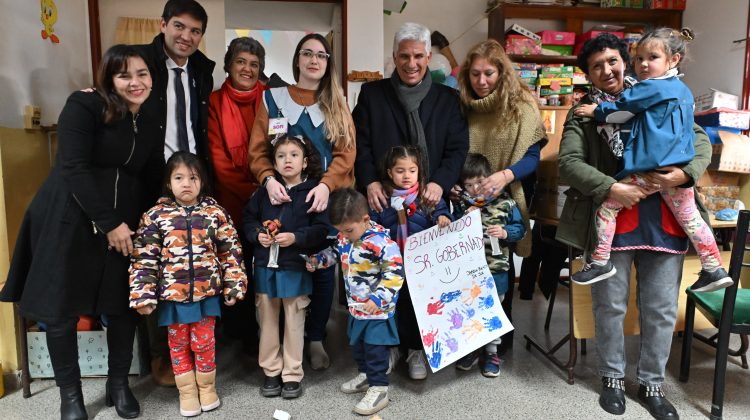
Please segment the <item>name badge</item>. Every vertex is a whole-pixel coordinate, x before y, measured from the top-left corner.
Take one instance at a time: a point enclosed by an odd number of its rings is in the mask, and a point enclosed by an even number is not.
[[[281,135],[286,134],[288,130],[288,122],[287,118],[270,118],[269,121],[268,135],[270,136]]]

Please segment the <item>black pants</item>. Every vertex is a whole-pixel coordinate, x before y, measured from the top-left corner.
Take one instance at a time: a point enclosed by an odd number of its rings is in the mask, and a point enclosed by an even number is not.
[[[546,299],[550,297],[551,292],[559,280],[560,272],[564,267],[568,255],[565,247],[560,244],[555,244],[554,240],[557,227],[536,223],[532,231],[532,254],[523,260],[520,276],[519,290],[521,299],[530,300],[533,294],[539,273],[539,287]]]
[[[48,323],[46,337],[56,384],[61,387],[79,384],[81,375],[78,360],[78,354],[76,326],[78,321],[78,317],[62,318],[53,323]],[[135,313],[130,311],[122,315],[108,315],[107,343],[108,349],[108,377],[123,377],[128,375],[133,356],[132,352],[137,322],[137,317]]]
[[[326,269],[317,270],[312,274],[313,284],[311,299],[306,318],[306,326],[305,330],[307,340],[312,341],[322,341],[326,336],[326,327],[329,319],[334,296],[335,284],[335,265]]]
[[[368,344],[363,341],[361,341],[351,346],[351,350],[358,367],[358,371],[362,373],[366,373],[369,386],[389,386],[388,377],[386,373],[389,365],[390,350],[390,346]]]
[[[398,299],[396,305],[396,317],[400,342],[402,347],[406,350],[423,350],[422,340],[418,324],[410,294],[408,285],[408,281],[405,281],[400,289]]]

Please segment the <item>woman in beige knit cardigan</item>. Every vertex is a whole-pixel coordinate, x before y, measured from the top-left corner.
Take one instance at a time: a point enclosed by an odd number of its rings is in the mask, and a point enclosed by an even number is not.
[[[477,45],[470,50],[460,70],[458,79],[461,100],[469,125],[470,153],[481,153],[487,157],[494,172],[482,183],[482,192],[485,196],[495,198],[502,190],[507,190],[516,202],[526,224],[526,232],[530,232],[527,199],[522,186],[524,179],[534,174],[538,165],[541,149],[547,141],[536,101],[513,68],[510,60],[497,41],[490,39]],[[515,253],[523,258],[531,254],[531,235],[528,234],[516,244]],[[504,310],[510,318],[513,290],[513,281],[511,281],[503,303]],[[512,345],[512,336],[507,336],[503,348]],[[453,192],[460,192],[458,185]],[[511,274],[514,269],[511,258]]]

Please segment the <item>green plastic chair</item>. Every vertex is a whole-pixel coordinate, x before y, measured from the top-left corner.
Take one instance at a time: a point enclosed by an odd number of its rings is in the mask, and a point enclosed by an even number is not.
[[[744,210],[739,213],[735,242],[730,259],[729,274],[734,281],[732,287],[712,292],[697,292],[687,289],[687,300],[679,381],[687,382],[689,375],[692,337],[694,337],[716,348],[716,357],[712,403],[710,419],[722,419],[726,367],[728,355],[741,356],[742,368],[747,369],[748,334],[750,334],[750,289],[742,289],[738,287],[742,267],[750,267],[750,263],[743,263],[746,252],[750,250],[747,244],[748,230],[750,223],[750,211]],[[717,334],[708,338],[694,333],[694,317],[696,308],[719,330]],[[736,350],[729,350],[730,333],[740,334],[741,342],[740,348]]]

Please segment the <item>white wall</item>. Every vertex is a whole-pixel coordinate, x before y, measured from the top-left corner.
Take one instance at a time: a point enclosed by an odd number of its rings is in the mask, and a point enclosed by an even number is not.
[[[487,38],[488,23],[484,13],[487,1],[483,0],[464,0],[460,1],[448,0],[409,0],[403,13],[393,13],[389,16],[383,14],[384,27],[383,42],[383,52],[386,60],[392,60],[392,46],[394,34],[404,22],[415,22],[425,25],[432,31],[439,31],[449,40],[452,53],[460,64],[471,47]]]
[[[687,2],[687,8],[683,15],[683,25],[692,28],[696,33],[696,39],[689,44],[688,59],[681,70],[685,73],[684,80],[696,96],[707,92],[711,87],[741,97],[742,89],[746,42],[736,44],[731,41],[746,38],[748,11],[748,0],[698,1],[692,0]]]
[[[384,25],[383,0],[349,0],[347,13],[348,31],[347,37],[348,59],[348,70],[373,71],[383,72],[383,65],[384,61],[383,54]],[[361,86],[361,82],[347,82],[348,93],[347,98],[351,109],[353,109]]]
[[[103,52],[114,43],[117,18],[121,16],[159,18],[162,14],[166,0],[130,0],[126,1],[114,0],[99,0],[100,27]],[[225,23],[224,0],[197,0],[205,9],[208,16],[208,22],[204,39],[207,57],[217,63],[213,73],[214,87],[219,88],[225,77],[223,69],[223,59],[225,51]]]
[[[50,125],[56,123],[59,114],[67,98],[72,91],[91,85],[92,81],[88,31],[87,0],[56,0],[58,19],[53,31],[60,39],[59,45],[41,38],[40,5],[38,1],[0,0],[0,39],[4,40],[0,45],[0,91],[0,127],[23,128],[23,107],[30,104],[42,106],[42,125]]]

